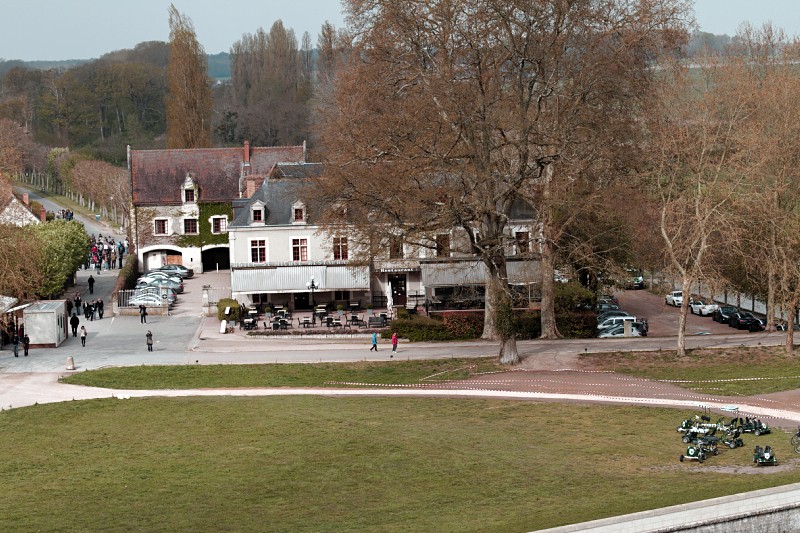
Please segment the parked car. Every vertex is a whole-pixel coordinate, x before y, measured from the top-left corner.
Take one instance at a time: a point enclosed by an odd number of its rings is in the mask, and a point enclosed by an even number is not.
[[[146,287],[141,287],[135,290],[134,296],[154,294],[168,301],[170,305],[176,304],[177,298],[176,292],[172,289],[164,287],[154,287],[148,286]]]
[[[157,271],[152,271],[147,274],[140,276],[140,278],[155,279],[166,279],[175,283],[182,283],[184,279],[177,275],[170,274],[165,272]]]
[[[689,305],[689,307],[692,314],[696,314],[702,316],[711,316],[718,308],[719,310],[719,305],[711,303],[706,303],[705,301],[698,299],[697,300],[691,299]]]
[[[665,304],[679,307],[682,305],[683,299],[683,292],[679,290],[680,291],[673,291],[669,293],[665,297]]]
[[[617,305],[620,305],[619,299],[616,296],[607,294],[602,294],[598,299],[598,301],[605,302],[609,302],[613,303]]]
[[[602,322],[597,325],[597,329],[601,330],[609,328],[615,326],[620,325],[627,321],[630,322],[636,322],[636,317],[631,316],[627,316],[622,316],[610,317],[606,319]]]
[[[776,324],[776,330],[779,331],[787,331],[788,329],[788,324],[785,322],[781,322]],[[796,331],[800,331],[800,324],[794,322],[793,326],[793,330]]]
[[[632,268],[628,268],[627,271],[629,276],[626,282],[626,289],[644,289],[645,286],[643,277],[642,272]]]
[[[597,316],[598,324],[608,318],[618,316],[629,316],[629,313],[620,309],[621,310],[609,310],[602,313]]]
[[[194,273],[193,270],[182,265],[168,264],[169,265],[164,265],[155,270],[178,275],[182,278],[192,278]]]
[[[714,321],[722,323],[728,323],[730,316],[738,311],[737,307],[729,306],[722,306],[713,313],[712,318]]]
[[[165,279],[149,278],[140,278],[137,282],[135,288],[148,287],[146,286],[159,287],[165,287],[173,289],[179,294],[183,292],[183,285],[175,283],[171,281]]]
[[[620,324],[615,326],[601,330],[599,334],[598,333],[598,338],[607,338],[624,337],[624,325]],[[643,336],[642,330],[634,325],[638,323],[632,323],[631,331],[630,335],[635,337],[639,336]]]
[[[137,306],[141,305],[150,306],[158,306],[166,304],[170,306],[169,302],[164,300],[157,294],[141,294],[133,296],[129,299],[128,304],[132,306]]]
[[[740,311],[731,315],[728,322],[729,326],[738,329],[747,329],[752,332],[758,331],[762,331],[763,329],[762,325],[759,319],[754,316],[750,313],[745,311]]]
[[[603,302],[599,302],[595,307],[595,313],[602,313],[606,311],[614,310],[618,310],[620,309],[619,305],[613,303],[608,301]]]

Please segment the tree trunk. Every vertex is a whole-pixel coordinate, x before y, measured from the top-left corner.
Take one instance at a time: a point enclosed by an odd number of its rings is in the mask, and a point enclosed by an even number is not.
[[[544,171],[542,182],[541,222],[542,226],[542,233],[540,241],[541,259],[540,265],[542,298],[540,315],[542,339],[555,339],[560,338],[555,319],[554,298],[555,245],[553,235],[553,216],[551,202],[551,184],[553,177],[553,164],[548,164]]]
[[[541,291],[542,295],[540,316],[541,328],[541,339],[556,339],[561,337],[558,331],[555,319],[554,300],[555,302],[554,294],[555,288],[554,283],[554,251],[551,241],[545,240],[542,246],[541,261],[540,265],[541,271]]]
[[[520,363],[520,358],[517,349],[517,345],[515,336],[512,337],[502,342],[499,354],[499,363],[506,365],[514,365]]]
[[[497,318],[499,310],[498,304],[501,300],[501,295],[499,291],[503,291],[502,283],[507,284],[507,272],[504,252],[502,250],[498,253],[496,253],[491,257],[483,259],[486,267],[487,275],[485,282],[485,291],[484,328],[481,338],[487,340],[500,340],[501,336],[497,326]]]
[[[798,299],[797,297],[793,297],[790,308],[793,312],[788,313],[787,322],[787,329],[785,339],[785,352],[788,354],[793,354],[794,350],[794,332],[795,318],[797,309]]]
[[[688,310],[688,303],[691,285],[691,278],[688,276],[684,276],[682,280],[682,286],[683,296],[679,316],[678,334],[677,345],[677,357],[683,357],[686,355],[685,342],[685,329]]]

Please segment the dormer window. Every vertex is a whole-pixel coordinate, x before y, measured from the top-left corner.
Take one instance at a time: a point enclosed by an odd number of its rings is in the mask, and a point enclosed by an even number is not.
[[[264,224],[266,220],[266,215],[264,203],[260,201],[255,201],[251,206],[251,214],[250,212],[251,223],[255,223]]]
[[[197,199],[196,190],[196,185],[191,176],[187,174],[186,178],[181,188],[182,188],[183,203],[195,203]]]
[[[295,202],[292,206],[292,224],[305,224],[307,221],[306,216],[307,214],[305,205],[301,202]]]

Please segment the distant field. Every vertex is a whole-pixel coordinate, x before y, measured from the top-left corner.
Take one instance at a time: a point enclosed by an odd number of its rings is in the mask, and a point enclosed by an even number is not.
[[[0,531],[382,531],[526,531],[795,482],[796,469],[759,471],[762,475],[733,474],[734,469],[749,470],[753,443],[773,445],[781,462],[791,459],[785,434],[745,438],[746,448],[725,451],[703,464],[677,462],[684,448],[674,427],[688,413],[663,409],[461,399],[272,397],[242,399],[237,397],[81,401],[42,405],[0,412],[2,459],[0,463]]]

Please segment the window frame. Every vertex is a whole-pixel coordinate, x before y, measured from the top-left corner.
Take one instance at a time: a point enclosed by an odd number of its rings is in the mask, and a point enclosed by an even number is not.
[[[333,239],[332,252],[333,250],[333,260],[340,260],[344,261],[349,260],[349,244],[347,236],[334,236]]]
[[[307,262],[309,255],[309,241],[308,237],[300,237],[291,239],[291,244],[292,262]],[[299,258],[295,259],[295,251],[297,250],[297,255]]]
[[[196,218],[183,218],[183,235],[199,235],[199,220]],[[187,223],[191,223],[194,222],[194,231],[187,231]]]
[[[211,233],[215,235],[219,235],[227,233],[227,223],[228,221],[227,216],[213,216],[210,220],[211,229]],[[220,227],[224,226],[224,229],[218,230],[220,231],[215,231],[214,226],[216,221],[220,221]]]
[[[196,196],[194,187],[188,187],[183,189],[183,203],[196,203]],[[189,195],[192,195],[190,200]]]
[[[153,236],[166,236],[170,235],[170,228],[169,219],[164,217],[153,218]],[[164,231],[159,233],[158,229],[158,225],[163,222],[164,227]]]
[[[268,253],[267,239],[249,239],[249,246],[251,263],[260,264],[268,262],[268,258],[267,251]],[[259,258],[254,258],[254,252],[260,251]],[[263,260],[261,258],[263,253]]]

